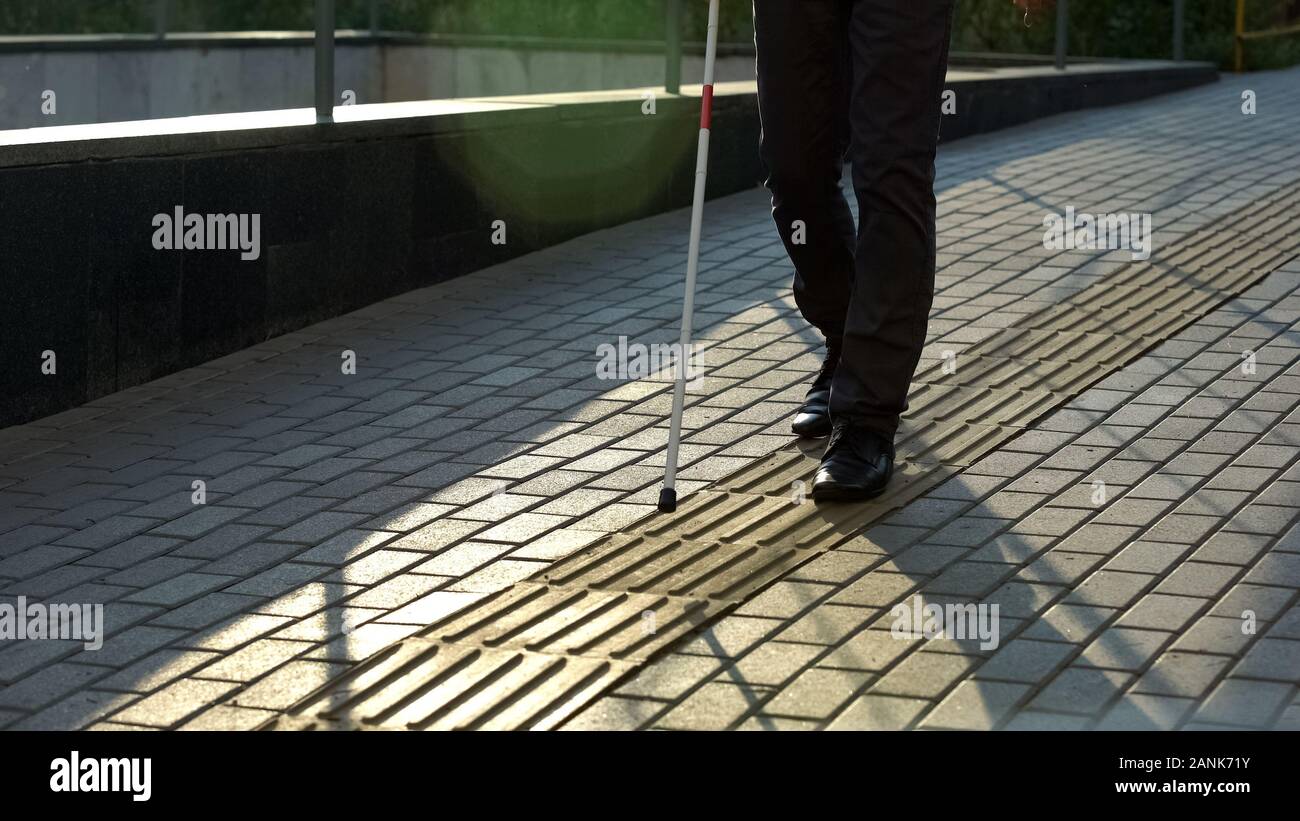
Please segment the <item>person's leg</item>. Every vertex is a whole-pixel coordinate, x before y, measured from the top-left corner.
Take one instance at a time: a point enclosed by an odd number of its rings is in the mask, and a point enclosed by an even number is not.
[[[859,212],[854,283],[846,317],[843,350],[831,390],[830,417],[869,429],[892,443],[925,339],[934,286],[936,246],[934,165],[939,133],[941,96],[946,73],[953,0],[854,0],[849,25],[853,77],[850,106],[852,144],[849,152]]]
[[[848,24],[851,0],[754,0],[754,12],[758,94],[762,131],[759,151],[769,174],[766,184],[772,194],[773,218],[795,269],[794,294],[802,315],[835,345],[842,334],[853,274],[854,221],[840,186],[844,156],[849,144],[848,104],[849,84]]]
[[[871,497],[884,491],[893,469],[893,440],[925,339],[935,275],[935,231],[934,164],[940,121],[940,97],[945,77],[953,0],[854,0],[849,26],[852,67],[850,162],[859,211],[854,280],[846,317],[841,358],[834,375],[829,404],[834,429],[811,488],[818,500],[851,500]]]

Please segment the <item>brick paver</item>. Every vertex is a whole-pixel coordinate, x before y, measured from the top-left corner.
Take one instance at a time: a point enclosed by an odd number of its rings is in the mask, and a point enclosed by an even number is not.
[[[634,546],[636,523],[650,516],[663,461],[668,383],[596,378],[597,345],[675,340],[686,215],[680,212],[605,231],[442,285],[414,292],[0,435],[0,598],[104,603],[110,634],[98,652],[69,641],[11,642],[0,648],[0,727],[253,727],[292,707],[368,658],[357,679],[323,697],[352,726],[786,727],[1287,726],[1297,723],[1300,467],[1300,347],[1296,327],[1300,270],[1293,263],[1167,340],[1167,331],[1210,309],[1211,282],[1168,305],[1152,290],[1147,351],[1091,346],[1091,338],[1062,338],[1069,351],[1131,363],[1064,403],[1049,386],[989,430],[970,424],[933,461],[955,475],[859,533],[849,512],[827,514],[837,543],[810,563],[803,550],[825,530],[762,530],[777,507],[724,511],[739,541],[696,552],[671,532]],[[1238,80],[1132,106],[1076,114],[943,147],[940,158],[940,274],[923,370],[1002,344],[1000,334],[1043,309],[1085,299],[1105,317],[1107,286],[1126,274],[1127,254],[1043,250],[1042,214],[1065,209],[1153,212],[1158,248],[1177,249],[1181,238],[1300,183],[1300,160],[1291,147],[1300,112],[1295,71],[1247,78],[1265,105],[1253,119],[1240,114]],[[789,270],[759,190],[709,203],[696,318],[708,373],[687,411],[680,487],[687,494],[756,466],[789,444],[788,419],[819,359],[789,295]],[[988,651],[963,640],[891,638],[887,608],[919,592],[928,602],[999,602],[1002,646]],[[606,560],[641,550],[716,571],[706,602],[655,592],[690,579]],[[648,592],[527,583],[567,557],[561,574],[620,574]],[[724,586],[737,567],[771,582],[761,592]],[[1250,230],[1294,232],[1294,210]],[[1283,263],[1259,251],[1249,272],[1257,279]],[[1002,372],[974,355],[959,374]],[[1232,630],[1250,609],[1258,623],[1245,639]],[[340,372],[345,350],[357,352],[357,374]],[[788,550],[745,551],[753,537]],[[206,503],[193,505],[194,480],[206,482]],[[1241,372],[1242,351],[1254,351],[1254,373]]]

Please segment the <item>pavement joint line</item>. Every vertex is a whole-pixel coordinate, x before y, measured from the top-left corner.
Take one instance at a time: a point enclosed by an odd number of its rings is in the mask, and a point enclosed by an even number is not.
[[[1257,239],[1249,233],[1250,228],[1272,218],[1300,210],[1300,187],[1291,187],[1268,197],[1238,213],[1225,214],[1192,234],[1176,253],[1189,266],[1184,276],[1177,276],[1159,291],[1180,307],[1159,327],[1160,337],[1144,334],[1139,337],[1151,345],[1130,351],[1130,356],[1123,361],[1112,353],[1103,360],[1095,359],[1097,350],[1108,351],[1111,346],[1099,341],[1082,351],[1080,362],[1055,363],[1034,357],[1034,345],[1020,352],[1034,364],[1048,366],[1037,374],[1031,373],[1034,386],[1044,382],[1053,397],[1073,398],[1138,357],[1267,276],[1276,266],[1279,256],[1292,259],[1300,241],[1293,237],[1284,248],[1260,247],[1264,240],[1277,240],[1276,231]],[[647,588],[647,594],[663,594],[660,599],[652,602],[627,598],[613,600],[590,617],[593,621],[571,625],[562,602],[551,607],[552,617],[562,623],[552,626],[533,644],[517,648],[516,652],[545,651],[546,647],[559,647],[565,658],[584,657],[595,648],[605,646],[604,656],[612,662],[627,655],[634,647],[650,645],[658,652],[701,623],[678,613],[670,613],[669,631],[664,642],[655,630],[655,641],[647,642],[627,634],[643,625],[647,612],[656,620],[664,601],[676,598],[668,590],[657,590],[652,586]],[[1099,332],[1083,338],[1087,341],[1098,335],[1124,340],[1124,333],[1144,326],[1142,318],[1133,316],[1127,305],[1145,307],[1142,298],[1148,295],[1146,280],[1160,280],[1169,274],[1152,264],[1142,263],[1121,268],[1116,283],[1103,279],[1061,303],[1027,316],[1023,324],[1017,323],[1008,330]],[[594,680],[588,675],[560,690],[530,687],[526,693],[506,692],[495,694],[496,702],[467,720],[466,726],[478,726],[490,716],[498,715],[517,702],[531,698],[534,708],[526,711],[529,721],[551,726],[573,714],[587,703],[573,703],[573,693],[580,692],[595,696],[586,685]],[[889,510],[897,509],[955,473],[958,467],[937,463],[930,465],[920,464],[921,473],[914,481],[900,482],[896,477],[894,492],[881,501],[857,507],[854,525],[860,530]],[[582,590],[594,593],[612,592],[605,588],[568,587],[566,582],[551,584],[546,580],[555,570],[609,541],[605,540],[540,574],[543,581],[523,581],[474,605],[468,610],[430,626],[424,635],[439,630],[441,624],[457,624],[473,618],[478,611],[509,600],[512,593],[537,585],[545,585],[544,598],[553,590]],[[286,716],[269,720],[266,726],[329,726],[336,722],[351,725],[347,717],[331,711],[326,719],[319,706],[331,698],[327,690],[299,702]],[[786,493],[799,476],[806,476],[809,468],[803,453],[794,445],[776,453],[785,455],[786,463],[774,473],[791,482],[782,481],[779,488],[766,483],[775,471],[769,469],[763,480],[766,492],[761,498]],[[1124,285],[1132,281],[1143,282],[1139,287],[1118,289],[1127,299],[1121,322],[1111,321],[1092,326],[1101,319],[1088,304],[1116,292],[1115,284]],[[1207,261],[1191,267],[1200,258],[1193,250],[1221,248],[1220,227],[1229,223],[1233,224],[1239,241],[1230,243],[1227,251],[1211,258],[1218,261],[1228,254],[1234,267],[1207,272]],[[979,357],[981,349],[1004,350],[1009,343],[1004,340],[996,346],[987,338],[975,343],[962,354],[962,358],[978,357],[974,378],[958,367],[964,381],[992,375],[998,366],[993,357]],[[715,488],[691,497],[672,519],[652,526],[651,531],[663,532],[666,526],[689,521],[720,495]],[[776,580],[763,568],[745,573],[724,589],[738,591],[740,601],[756,594]],[[971,462],[1012,439],[1015,429],[994,429],[974,449]],[[832,534],[831,543],[809,549],[796,567],[852,538],[852,529],[841,538]],[[818,510],[821,506],[795,504],[792,529],[807,525],[799,519],[808,519],[807,509]],[[603,675],[595,675],[595,680],[612,688],[636,671],[636,664],[605,681]],[[909,439],[903,439],[899,452],[901,475],[916,464],[909,462]],[[712,612],[709,597],[701,600],[696,616],[702,619],[706,612],[715,617],[729,611]],[[762,468],[761,464],[740,469],[722,484],[731,483]],[[470,639],[476,629],[441,636],[442,640],[454,644],[458,639]],[[564,647],[565,635],[586,630],[585,640]],[[485,692],[485,678],[467,684],[474,692]],[[547,625],[548,616],[542,615],[531,620],[536,630]],[[788,512],[769,512],[767,519],[790,519]],[[368,690],[370,698],[381,698],[384,687]],[[499,650],[480,639],[478,645],[486,650]],[[624,596],[638,597],[646,594],[621,590]],[[490,610],[488,619],[478,618],[478,622],[491,621],[497,614]],[[1022,368],[1014,380],[1023,382],[1026,377]],[[665,569],[659,575],[671,578],[670,569]],[[828,528],[820,528],[815,535],[824,536]],[[1249,264],[1261,257],[1268,263]],[[1232,290],[1219,289],[1219,280]],[[751,530],[755,523],[749,523],[741,532]],[[1030,342],[1041,338],[1029,333]],[[1018,364],[1015,357],[1003,361]],[[912,450],[920,457],[925,453]],[[1062,370],[1068,378],[1059,377]],[[1025,419],[1026,425],[1036,420]],[[507,609],[502,617],[510,616]]]

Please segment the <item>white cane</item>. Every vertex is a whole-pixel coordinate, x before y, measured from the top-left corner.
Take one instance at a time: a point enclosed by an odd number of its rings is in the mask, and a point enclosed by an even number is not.
[[[682,320],[667,451],[664,483],[659,495],[658,507],[661,512],[676,511],[677,501],[675,482],[685,397],[686,383],[692,333],[693,311],[707,173],[719,9],[719,0],[710,0],[709,6],[700,129],[699,135]]]

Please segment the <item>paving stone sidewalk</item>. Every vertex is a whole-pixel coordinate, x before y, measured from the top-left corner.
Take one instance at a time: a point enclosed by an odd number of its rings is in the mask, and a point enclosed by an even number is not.
[[[966,470],[839,547],[796,570],[566,723],[569,729],[621,728],[705,729],[1153,729],[1300,729],[1300,380],[1300,259],[1085,393]],[[891,634],[896,604],[912,607],[917,604],[998,606],[997,646],[975,638]]]
[[[668,383],[597,378],[598,345],[675,341],[687,214],[678,212],[595,234],[443,285],[417,291],[47,419],[0,431],[0,599],[104,603],[110,635],[98,651],[67,641],[9,641],[0,646],[0,726],[19,728],[255,727],[391,644],[651,515],[663,461]],[[995,726],[1035,723],[1081,726],[1139,715],[1160,726],[1205,723],[1264,726],[1294,723],[1296,550],[1295,511],[1295,266],[1135,364],[1143,378],[1102,384],[963,475],[863,535],[875,550],[837,552],[829,565],[782,582],[800,609],[771,610],[771,589],[580,714],[570,726]],[[940,155],[940,274],[925,365],[986,338],[1028,313],[1105,280],[1128,255],[1043,250],[1044,213],[1148,211],[1164,245],[1300,179],[1293,135],[1300,122],[1300,71],[1251,76],[1135,105],[1075,114],[945,146]],[[693,492],[788,445],[788,419],[819,356],[789,297],[789,271],[761,190],[709,203],[696,318],[708,373],[687,410],[681,489]],[[890,572],[931,596],[970,596],[1005,590],[1007,643],[990,658],[937,641],[879,658],[879,622],[855,608],[889,603],[834,600],[890,561]],[[1079,534],[1096,525],[1111,538],[1174,546],[1128,557]],[[1240,340],[1260,340],[1255,381],[1232,378]],[[1078,497],[1107,466],[1111,505],[1099,513]],[[1225,633],[1247,604],[1258,610],[1259,632],[1246,643]],[[1261,114],[1246,118],[1239,109],[1243,81],[1258,94]],[[1119,651],[1141,639],[1151,654],[1139,661]],[[340,372],[343,352],[356,352],[357,374]],[[194,481],[205,482],[205,503],[194,504]]]

